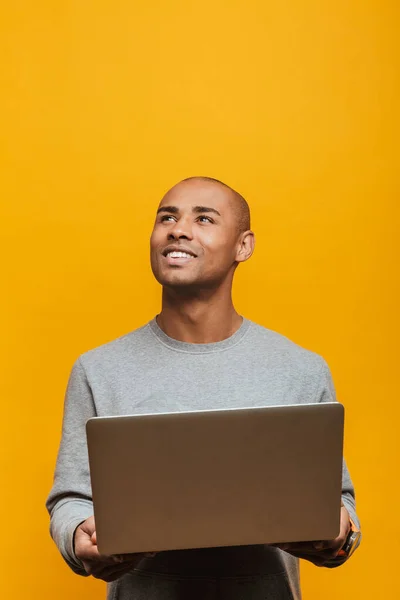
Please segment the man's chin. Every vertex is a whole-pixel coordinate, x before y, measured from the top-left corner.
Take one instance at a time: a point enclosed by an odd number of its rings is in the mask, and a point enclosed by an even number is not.
[[[195,280],[182,278],[166,278],[160,281],[162,286],[167,288],[174,289],[182,289],[180,290],[199,288],[202,284]]]
[[[205,277],[195,276],[193,274],[185,273],[181,270],[176,270],[175,272],[161,273],[157,273],[157,275],[153,272],[159,284],[160,284],[166,289],[177,292],[188,293],[199,292],[218,288],[222,283],[220,279],[213,279],[207,280]]]
[[[181,274],[175,273],[177,274],[169,274],[168,276],[164,277],[161,276],[157,278],[158,282],[166,289],[177,292],[184,293],[189,293],[200,290],[205,286],[203,282],[193,277],[186,277]]]

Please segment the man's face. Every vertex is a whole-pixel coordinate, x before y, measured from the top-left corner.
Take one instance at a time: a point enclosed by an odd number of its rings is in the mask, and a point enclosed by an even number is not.
[[[230,190],[212,182],[192,181],[180,183],[169,191],[160,203],[150,241],[151,253],[151,264],[154,276],[164,286],[180,288],[206,288],[217,287],[234,267],[240,238],[237,226],[237,219]]]

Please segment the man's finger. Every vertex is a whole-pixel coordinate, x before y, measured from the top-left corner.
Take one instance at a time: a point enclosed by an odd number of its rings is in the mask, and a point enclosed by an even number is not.
[[[318,551],[320,551],[334,549],[337,547],[341,547],[338,541],[341,538],[337,538],[333,540],[314,542],[313,547]]]
[[[113,555],[118,558],[120,562],[133,561],[140,560],[144,558],[148,558],[153,557],[158,553],[155,552],[147,552],[143,553],[137,553],[123,554]]]
[[[344,543],[347,537],[348,533],[350,529],[350,522],[348,512],[346,508],[342,505],[341,512],[340,532],[338,537],[332,540],[324,540],[313,543],[316,550],[340,550]]]
[[[315,546],[315,542],[297,542],[293,543],[288,543],[273,545],[283,550],[289,552],[302,552],[306,553],[310,552],[311,553],[316,551]]]
[[[319,553],[320,554],[313,554],[301,552],[293,552],[293,555],[298,558],[301,559],[311,562],[317,566],[323,566],[326,562],[328,559],[328,557],[325,557]]]
[[[343,506],[341,509],[341,520],[340,535],[339,537],[346,539],[351,527],[350,518],[349,514],[346,508]]]
[[[78,529],[89,535],[89,538],[95,531],[95,523],[94,516],[91,516],[82,523],[79,525]]]
[[[120,563],[121,561],[112,556],[106,556],[99,553],[97,545],[92,544],[91,540],[84,539],[82,540],[77,539],[75,546],[75,554],[80,560],[88,562],[101,563],[105,565],[112,565],[116,563]]]
[[[100,579],[107,582],[112,582],[130,572],[135,568],[137,562],[126,562],[118,565],[116,564],[98,569],[100,568],[94,568],[91,573],[95,578]]]
[[[276,546],[298,558],[303,558],[311,561],[319,565],[336,557],[341,546],[338,544],[334,547],[331,546],[323,549],[318,549],[314,546],[318,543],[317,542],[313,543],[284,544]]]

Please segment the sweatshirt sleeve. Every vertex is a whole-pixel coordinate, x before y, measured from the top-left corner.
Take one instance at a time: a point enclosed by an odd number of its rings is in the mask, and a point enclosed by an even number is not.
[[[74,553],[73,543],[74,533],[77,526],[93,514],[93,506],[92,501],[85,426],[88,419],[97,415],[91,390],[81,362],[79,358],[73,367],[68,384],[65,399],[61,441],[57,459],[53,485],[47,500],[46,505],[50,515],[50,533],[62,556],[74,572],[86,576],[83,566]]]
[[[359,530],[360,528],[360,522],[356,512],[355,491],[345,460],[343,460],[342,479],[342,500],[344,505],[348,512],[351,519]],[[321,375],[319,385],[318,402],[337,402],[335,389],[331,374],[328,365],[322,358],[322,362]],[[325,566],[333,567],[338,566],[347,560],[344,558],[337,558]]]

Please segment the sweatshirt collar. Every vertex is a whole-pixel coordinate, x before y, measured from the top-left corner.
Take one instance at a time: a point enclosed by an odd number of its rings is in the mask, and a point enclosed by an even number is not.
[[[248,331],[252,322],[244,318],[241,325],[235,333],[229,337],[221,341],[212,343],[190,343],[177,340],[168,336],[159,326],[155,318],[149,322],[149,326],[152,332],[159,342],[173,350],[183,352],[195,354],[202,354],[223,351],[232,347],[239,343]]]

